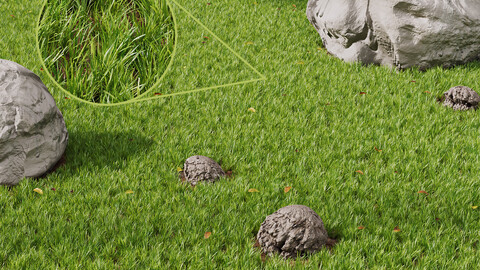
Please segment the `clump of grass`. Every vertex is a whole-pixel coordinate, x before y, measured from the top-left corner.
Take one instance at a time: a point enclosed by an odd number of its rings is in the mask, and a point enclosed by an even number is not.
[[[105,0],[101,1],[87,0],[48,0],[43,10],[39,23],[39,47],[46,66],[54,79],[65,89],[78,97],[88,101],[99,103],[114,103],[128,100],[136,97],[148,90],[162,75],[171,59],[174,45],[174,23],[165,0]]]

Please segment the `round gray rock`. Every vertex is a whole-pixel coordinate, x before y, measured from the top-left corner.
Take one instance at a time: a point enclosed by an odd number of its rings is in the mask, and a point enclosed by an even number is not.
[[[475,91],[468,87],[464,86],[456,86],[451,88],[443,94],[444,98],[443,105],[453,108],[455,110],[469,110],[473,109],[476,110],[480,101],[480,97]]]
[[[262,224],[257,235],[257,239],[263,252],[271,256],[275,253],[279,253],[283,258],[296,258],[297,252],[303,253],[313,253],[319,250],[328,243],[328,235],[322,220],[315,211],[304,205],[290,205],[279,209],[279,210],[268,216]]]
[[[56,105],[55,101],[39,77],[31,71],[20,65],[11,61],[0,59],[0,185],[17,185],[23,177],[37,177],[43,175],[57,163],[62,156],[67,146],[68,134],[63,117]]]
[[[184,164],[184,169],[185,177],[186,181],[194,185],[201,181],[213,182],[220,178],[225,176],[225,173],[219,164],[210,158],[205,156],[198,155],[187,158]]]

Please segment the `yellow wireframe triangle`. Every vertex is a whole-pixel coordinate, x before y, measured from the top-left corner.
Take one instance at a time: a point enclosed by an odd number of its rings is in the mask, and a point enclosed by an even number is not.
[[[184,7],[174,0],[166,0],[172,2],[180,9],[184,12],[199,25],[204,29],[214,38],[219,42],[226,48],[242,62],[257,74],[258,74],[259,78],[230,83],[213,86],[205,87],[184,91],[168,94],[163,94],[158,96],[148,97],[144,95],[151,94],[155,86],[136,98],[131,100],[135,102],[138,101],[143,101],[155,99],[162,98],[170,96],[180,95],[197,92],[215,89],[226,87],[251,83],[259,81],[266,80],[266,77],[262,74],[256,69],[234,50],[207,27],[198,19],[194,16],[186,9]],[[174,57],[175,52],[172,56]]]

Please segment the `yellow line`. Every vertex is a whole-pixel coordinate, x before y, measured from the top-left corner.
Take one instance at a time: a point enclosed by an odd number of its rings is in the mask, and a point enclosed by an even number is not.
[[[167,94],[159,96],[144,98],[135,101],[142,101],[151,100],[159,98],[163,98],[171,96],[180,95],[197,92],[209,90],[223,87],[227,87],[232,86],[245,84],[265,80],[262,78],[257,78],[259,79],[255,79],[226,84],[218,86],[214,86],[201,88],[175,93]]]
[[[198,24],[200,25],[207,30],[208,33],[214,37],[223,45],[229,50],[243,62],[258,74],[262,79],[262,80],[266,80],[266,77],[258,71],[251,65],[242,57],[229,46],[221,39],[216,35],[208,28],[195,17],[187,10],[182,6],[175,1],[176,0],[170,0],[174,3],[188,15]]]

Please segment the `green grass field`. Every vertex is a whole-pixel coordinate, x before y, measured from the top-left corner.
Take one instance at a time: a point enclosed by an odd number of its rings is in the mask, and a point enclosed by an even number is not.
[[[65,165],[45,178],[24,180],[12,190],[0,187],[0,266],[6,269],[301,269],[403,269],[473,269],[480,264],[480,207],[479,179],[480,119],[476,111],[458,112],[438,105],[435,99],[454,85],[466,85],[479,92],[480,63],[475,63],[446,70],[437,68],[422,72],[411,70],[400,72],[383,67],[344,63],[321,50],[321,40],[305,16],[306,1],[268,0],[212,1],[176,0],[268,79],[262,81],[111,107],[95,106],[71,99],[44,74],[36,49],[34,30],[43,0],[2,0],[0,6],[0,58],[14,61],[39,74],[53,95],[65,119],[69,135]],[[172,2],[178,30],[177,51],[170,70],[149,97],[258,78],[255,73]],[[277,256],[262,262],[260,251],[253,247],[257,231],[266,216],[289,204],[303,204],[317,211],[330,235],[339,241],[331,252],[325,249],[305,259],[287,262]],[[198,154],[221,160],[224,170],[233,170],[233,177],[213,184],[188,187],[179,181],[177,171],[187,157]],[[43,195],[34,192],[35,187],[43,190]],[[288,193],[283,192],[286,186],[293,187]],[[208,239],[203,238],[206,232],[212,232]],[[253,187],[260,192],[248,192]]]

